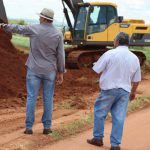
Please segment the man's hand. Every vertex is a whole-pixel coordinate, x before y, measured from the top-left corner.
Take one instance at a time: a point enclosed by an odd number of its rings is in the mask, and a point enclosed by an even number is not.
[[[1,22],[0,24],[0,28],[2,28],[3,24]]]
[[[136,91],[139,84],[139,82],[133,82],[132,85],[132,87],[130,95],[130,101],[134,100],[136,95]]]
[[[4,23],[0,23],[0,28],[3,28],[4,27]]]
[[[131,91],[130,97],[130,101],[133,101],[135,99],[136,95],[135,91],[134,93],[132,92]]]
[[[61,85],[63,82],[63,73],[57,73],[56,82],[57,85]]]

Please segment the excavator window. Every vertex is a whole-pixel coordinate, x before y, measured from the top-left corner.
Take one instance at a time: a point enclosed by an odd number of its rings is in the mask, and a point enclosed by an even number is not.
[[[105,6],[92,6],[90,9],[89,20],[87,32],[87,34],[93,34],[91,33],[101,32],[105,30],[107,26],[107,7]]]
[[[115,8],[111,6],[108,7],[108,13],[107,11],[108,16],[107,14],[108,25],[112,25],[110,24],[117,22],[117,12]]]
[[[74,32],[74,39],[79,40],[83,40],[84,38],[84,32],[85,28],[86,20],[88,9],[88,7],[80,7],[79,11],[75,25]]]
[[[92,6],[90,7],[89,16],[89,20],[87,30],[87,34],[90,34],[99,32],[103,32],[107,27],[113,23],[117,22],[117,13],[116,8],[113,7],[108,5],[109,6]]]

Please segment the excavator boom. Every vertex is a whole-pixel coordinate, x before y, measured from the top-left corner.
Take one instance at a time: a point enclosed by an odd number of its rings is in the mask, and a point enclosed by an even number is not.
[[[0,23],[8,23],[8,22],[5,9],[3,2],[3,0],[0,0]]]
[[[78,11],[78,3],[83,3],[83,0],[62,0],[62,2],[67,4],[68,8],[70,9],[72,13],[74,18],[75,18],[78,12],[77,9]]]
[[[67,21],[68,27],[69,25],[69,29],[73,34],[73,26],[70,19],[68,11],[68,9],[66,8],[66,4],[71,11],[74,19],[74,21],[76,17],[78,12],[78,3],[83,3],[83,0],[62,0],[62,2],[64,9],[64,13]]]

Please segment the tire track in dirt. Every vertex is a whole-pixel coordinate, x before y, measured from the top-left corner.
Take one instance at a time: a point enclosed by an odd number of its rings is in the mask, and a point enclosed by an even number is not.
[[[0,138],[0,145],[3,150],[11,148],[17,146],[15,145],[20,145],[22,142],[27,148],[25,149],[29,150],[30,148],[32,149],[36,149],[36,142],[40,140],[41,138],[43,139],[44,137],[45,141],[45,142],[49,143],[50,140],[51,142],[51,137],[49,136],[46,137],[46,136],[42,134],[43,127],[41,123],[36,123],[33,128],[34,134],[32,136],[28,135],[24,135],[23,133],[24,129],[18,129],[15,131],[8,134],[1,135]],[[59,116],[58,118],[58,114],[54,117],[53,124],[53,128],[56,128],[64,124],[65,122],[65,124],[77,119],[79,119],[81,116],[86,114],[90,112],[88,109],[88,111],[86,110],[76,111],[78,110],[76,110],[63,110],[59,111]],[[40,145],[40,142],[37,143]],[[43,144],[42,142],[41,145]],[[66,111],[66,113],[64,112]],[[46,140],[47,138],[47,142]],[[28,144],[25,144],[26,143]]]

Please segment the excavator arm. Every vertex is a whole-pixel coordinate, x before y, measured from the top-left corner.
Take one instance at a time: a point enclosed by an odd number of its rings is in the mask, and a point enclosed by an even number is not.
[[[83,3],[83,0],[62,0],[63,3],[66,3],[69,8],[70,9],[72,13],[74,18],[76,17],[78,8],[78,3]]]
[[[83,3],[83,0],[62,0],[62,3],[64,8],[64,12],[67,22],[68,25],[71,32],[73,31],[73,27],[71,23],[70,17],[69,16],[68,11],[65,5],[66,4],[71,11],[74,18],[75,19],[78,12],[78,3]]]
[[[0,0],[0,23],[8,23],[8,22],[5,9],[3,2],[3,0]]]
[[[5,9],[4,5],[3,0],[0,0],[0,23],[6,23],[7,25],[8,21]],[[4,32],[1,28],[0,31],[0,41],[2,41],[4,39],[8,40],[10,42],[11,37],[12,39],[12,35],[13,34],[9,33]]]

